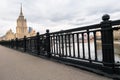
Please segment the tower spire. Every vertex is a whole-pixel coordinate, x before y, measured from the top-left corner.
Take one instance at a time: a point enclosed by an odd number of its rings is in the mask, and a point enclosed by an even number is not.
[[[21,16],[23,16],[22,7],[22,2],[21,4],[20,15]]]

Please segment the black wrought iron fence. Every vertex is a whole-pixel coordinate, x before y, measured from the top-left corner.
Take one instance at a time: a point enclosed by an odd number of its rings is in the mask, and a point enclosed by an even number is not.
[[[120,27],[119,27],[115,25],[120,25],[120,20],[113,21],[109,20],[109,15],[105,15],[102,17],[103,21],[99,24],[98,24],[82,27],[66,30],[59,31],[57,32],[49,33],[49,30],[46,31],[46,34],[39,35],[41,34],[37,33],[37,35],[33,37],[24,37],[23,39],[19,39],[8,41],[1,41],[0,44],[6,46],[20,50],[26,52],[31,52],[38,55],[43,55],[48,57],[51,58],[57,59],[62,61],[71,63],[76,65],[80,65],[92,68],[96,68],[96,70],[98,70],[109,73],[120,74],[120,60],[116,61],[115,57],[114,48],[114,40],[113,31],[118,30],[120,29]],[[98,47],[99,43],[101,46],[101,50],[97,50],[99,49]],[[98,33],[102,35],[98,37]],[[117,27],[112,27],[115,26]]]

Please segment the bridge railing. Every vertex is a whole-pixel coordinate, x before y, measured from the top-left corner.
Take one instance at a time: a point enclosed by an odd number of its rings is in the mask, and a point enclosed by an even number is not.
[[[80,65],[96,69],[104,72],[111,73],[120,74],[120,65],[119,61],[115,61],[114,41],[114,39],[113,32],[120,29],[117,25],[120,25],[120,20],[116,20],[114,21],[109,20],[109,15],[104,15],[102,18],[103,21],[99,24],[96,24],[82,27],[66,30],[59,31],[55,32],[49,33],[49,29],[48,31],[47,29],[45,34],[41,34],[37,33],[37,35],[32,37],[25,37],[21,39],[19,39],[8,41],[1,41],[0,44],[6,46],[16,49],[26,52],[30,52],[37,55],[41,55],[45,56],[66,62],[68,62],[76,65]],[[101,49],[98,48],[99,44],[101,48]],[[98,38],[98,34],[99,32],[100,36]],[[116,27],[114,27],[115,25]]]

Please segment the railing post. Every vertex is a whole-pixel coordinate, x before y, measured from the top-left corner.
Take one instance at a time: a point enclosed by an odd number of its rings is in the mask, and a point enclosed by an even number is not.
[[[50,59],[51,56],[50,49],[50,37],[49,30],[46,30],[46,44],[45,42],[46,46],[47,55]]]
[[[18,39],[17,37],[15,43],[16,49],[18,49]]]
[[[10,40],[10,48],[12,48],[12,40]]]
[[[102,46],[103,60],[104,67],[108,67],[112,69],[113,67],[114,69],[114,61],[115,63],[114,58],[114,51],[113,38],[113,33],[111,21],[109,20],[110,18],[110,16],[106,14],[106,16],[105,14],[102,18],[103,21],[101,23],[101,27],[102,31],[101,32]]]
[[[14,42],[12,38],[11,43],[11,48],[15,47],[14,46]]]
[[[11,46],[11,40],[9,40],[9,49]]]
[[[24,52],[26,52],[26,36],[24,36]]]
[[[41,54],[40,53],[40,36],[38,31],[36,36],[37,44],[37,55]]]

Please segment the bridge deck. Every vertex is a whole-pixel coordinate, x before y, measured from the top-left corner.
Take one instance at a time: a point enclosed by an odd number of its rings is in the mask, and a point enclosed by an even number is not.
[[[0,80],[113,80],[96,74],[85,71],[69,66],[55,62],[43,59],[26,54],[10,49],[2,46],[0,46]]]

